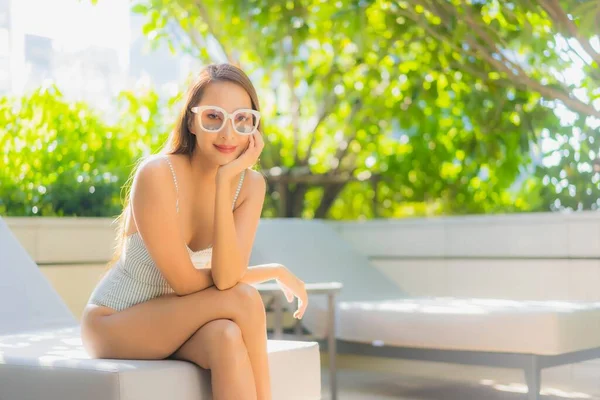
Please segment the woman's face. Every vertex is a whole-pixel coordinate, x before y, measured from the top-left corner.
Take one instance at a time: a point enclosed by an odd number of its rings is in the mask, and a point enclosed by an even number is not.
[[[230,119],[226,120],[225,126],[217,132],[207,132],[201,128],[203,122],[206,127],[216,123],[220,124],[219,120],[222,116],[204,111],[204,113],[192,113],[193,119],[189,130],[197,137],[196,146],[202,156],[218,165],[224,165],[236,159],[248,146],[250,136],[238,134],[234,129]],[[200,103],[191,106],[218,106],[230,114],[240,109],[252,109],[252,104],[249,94],[240,86],[231,82],[211,82],[205,89]]]

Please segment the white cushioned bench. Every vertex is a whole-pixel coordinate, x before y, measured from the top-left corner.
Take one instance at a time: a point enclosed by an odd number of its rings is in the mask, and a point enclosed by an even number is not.
[[[106,400],[161,400],[165,398],[183,400],[210,399],[210,372],[187,362],[175,360],[120,360],[90,359],[82,347],[78,323],[37,267],[9,230],[4,221],[0,217],[0,400],[69,400],[73,399]],[[282,341],[269,340],[268,344],[273,400],[304,399],[321,399],[319,345],[315,342]]]
[[[54,399],[58,400],[77,399],[191,399],[211,399],[210,371],[201,369],[193,364],[176,360],[128,360],[90,359],[82,346],[78,327],[0,336],[0,399],[5,400]],[[274,399],[320,399],[319,351],[317,343],[269,340],[268,347]]]
[[[450,350],[465,350],[487,352],[533,354],[551,356],[600,347],[600,302],[519,301],[496,299],[416,298],[374,302],[343,302],[340,306],[340,327],[338,333],[340,339],[355,342],[393,346]],[[377,331],[373,332],[372,326],[377,326]]]
[[[369,249],[385,250],[398,256],[407,283],[416,281],[415,275],[423,282],[468,282],[476,290],[504,291],[508,293],[519,284],[520,275],[533,278],[532,287],[537,289],[552,284],[559,288],[575,281],[572,277],[557,279],[556,269],[550,257],[574,258],[573,253],[563,255],[559,252],[568,245],[575,253],[588,258],[600,255],[600,227],[582,225],[580,220],[567,224],[564,216],[556,215],[550,223],[534,227],[517,225],[525,219],[522,215],[507,217],[511,225],[485,220],[472,229],[461,225],[460,219],[436,219],[432,221],[406,222],[410,229],[395,230],[393,221],[378,221],[371,224],[352,223],[345,233],[343,222],[337,225],[314,220],[261,220],[258,230],[251,263],[261,263],[276,258],[307,282],[343,282],[336,314],[336,332],[338,352],[417,360],[523,369],[529,388],[529,400],[539,400],[541,369],[600,357],[600,301],[576,301],[546,298],[539,300],[475,297],[460,288],[450,296],[445,294],[425,296],[409,293],[404,288],[403,279],[393,279],[395,271],[390,267],[386,276],[381,272],[390,258],[380,257],[383,268],[376,268],[366,256]],[[311,301],[303,320],[305,327],[317,336],[324,335],[326,327],[326,303],[320,298]],[[541,274],[533,274],[522,264],[533,259]],[[540,231],[555,234],[545,243],[537,236]],[[565,232],[582,232],[582,240],[569,239]],[[459,251],[472,251],[476,256],[468,255],[461,261]],[[461,270],[463,264],[475,272],[473,277]],[[592,237],[595,254],[585,247]],[[575,287],[590,277],[582,276]],[[495,277],[489,282],[484,282],[488,274]],[[440,238],[447,238],[447,243],[437,243]],[[540,253],[526,253],[519,258],[519,251]],[[426,273],[418,270],[422,264]]]

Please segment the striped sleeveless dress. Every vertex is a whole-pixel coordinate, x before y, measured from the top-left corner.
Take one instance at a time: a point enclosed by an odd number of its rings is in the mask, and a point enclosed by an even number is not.
[[[125,238],[124,249],[118,261],[100,281],[91,294],[88,303],[109,307],[115,310],[120,311],[137,304],[165,294],[174,292],[152,259],[139,233],[135,232]],[[193,251],[186,245],[189,254],[193,264],[197,268],[203,267],[212,259],[212,246],[198,251]],[[169,159],[165,156],[164,158],[168,163],[172,173],[177,195],[176,209],[179,214],[178,185],[174,169]],[[234,208],[242,186],[246,171],[244,170],[241,175],[236,191],[232,207]]]

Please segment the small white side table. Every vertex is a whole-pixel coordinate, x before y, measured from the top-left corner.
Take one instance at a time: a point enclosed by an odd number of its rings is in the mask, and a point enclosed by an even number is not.
[[[329,361],[331,400],[337,400],[336,354],[335,307],[336,295],[343,289],[343,284],[338,282],[329,282],[327,283],[306,283],[305,287],[308,295],[327,295],[328,299],[328,317],[327,334]],[[283,302],[285,298],[280,286],[275,283],[263,283],[255,286],[261,294],[270,295],[274,296],[275,319],[274,324],[274,339],[283,339]],[[302,333],[301,325],[301,321],[297,321],[295,328],[296,337],[300,337]],[[296,309],[298,304],[296,298]],[[310,301],[308,307],[310,309]]]

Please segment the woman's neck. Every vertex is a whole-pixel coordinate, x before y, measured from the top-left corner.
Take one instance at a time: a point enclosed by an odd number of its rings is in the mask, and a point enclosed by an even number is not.
[[[217,173],[220,166],[217,164],[211,162],[205,158],[200,154],[198,152],[194,152],[190,157],[190,163],[192,179],[196,182],[201,184],[205,187],[206,184],[213,185],[215,184],[216,178]]]

